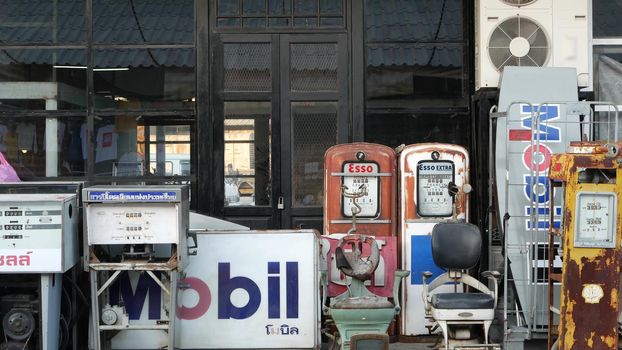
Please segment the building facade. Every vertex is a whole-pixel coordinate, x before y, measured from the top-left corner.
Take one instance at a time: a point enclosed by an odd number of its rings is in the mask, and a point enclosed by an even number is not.
[[[474,177],[482,183],[473,200],[486,204],[487,107],[495,102],[495,89],[475,91],[476,0],[0,0],[0,149],[24,180],[83,180],[92,183],[189,183],[192,190],[192,207],[202,213],[225,218],[255,228],[322,228],[323,156],[325,149],[337,143],[364,141],[396,146],[424,142],[447,142],[466,146],[472,153]],[[621,1],[594,0],[589,12],[594,14],[593,39],[594,92],[597,99],[603,97],[618,103],[617,77],[621,56],[622,29],[614,15],[622,13]],[[483,219],[486,206],[478,205],[475,215]]]

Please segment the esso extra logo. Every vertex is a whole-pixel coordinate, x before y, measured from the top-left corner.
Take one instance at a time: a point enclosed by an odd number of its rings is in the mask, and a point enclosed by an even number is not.
[[[349,173],[373,173],[374,171],[374,166],[370,164],[361,164],[349,163],[348,168],[347,168]]]

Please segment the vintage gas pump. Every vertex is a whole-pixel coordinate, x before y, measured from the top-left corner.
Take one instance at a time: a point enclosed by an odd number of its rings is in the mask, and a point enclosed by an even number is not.
[[[333,146],[326,151],[324,159],[325,164],[324,185],[325,194],[324,217],[324,235],[322,241],[322,255],[326,257],[328,265],[328,297],[334,297],[346,291],[348,277],[338,269],[335,252],[340,240],[354,225],[357,233],[374,237],[379,249],[379,260],[378,267],[366,284],[371,292],[384,297],[393,297],[393,276],[397,266],[396,209],[395,196],[396,184],[396,156],[393,149],[383,145],[367,143],[352,143]],[[368,245],[364,245],[365,254],[370,254]],[[356,206],[352,205],[356,200]]]
[[[433,227],[438,223],[449,220],[467,220],[469,207],[468,193],[472,190],[469,184],[469,160],[467,152],[463,147],[457,145],[434,143],[407,145],[402,151],[399,158],[400,181],[399,186],[400,199],[399,238],[401,243],[402,269],[411,271],[410,279],[403,286],[404,311],[401,315],[401,334],[407,336],[428,335],[434,324],[427,319],[422,294],[424,289],[422,273],[428,271],[432,273],[429,278],[434,278],[444,272],[434,264],[431,248],[431,235]],[[447,286],[441,288],[454,289]]]
[[[99,186],[83,189],[85,220],[85,266],[89,270],[91,291],[92,345],[95,350],[114,347],[114,336],[131,336],[143,338],[136,348],[174,348],[174,325],[178,276],[188,264],[188,247],[187,243],[189,212],[188,186]],[[149,302],[156,307],[148,312],[159,316],[146,322],[140,322],[141,305],[135,305],[135,295],[132,285],[143,285],[154,282],[158,290],[155,294],[149,289]],[[122,288],[121,281],[128,281]]]
[[[618,349],[618,305],[620,265],[621,261],[620,230],[621,215],[619,211],[622,194],[622,182],[617,180],[618,175],[622,176],[622,156],[618,153],[622,143],[614,144],[575,142],[570,144],[567,153],[552,155],[551,161],[550,180],[562,183],[564,187],[563,258],[558,349]]]
[[[384,145],[365,143],[352,143],[333,146],[326,151],[324,159],[325,171],[324,234],[345,233],[350,229],[353,215],[352,208],[353,198],[348,197],[346,193],[365,189],[365,194],[355,200],[361,209],[356,215],[357,233],[378,236],[396,236],[396,225],[395,221],[396,207],[395,201],[396,157],[394,150]]]
[[[79,208],[77,194],[79,184],[57,186],[40,184],[5,184],[0,184],[0,286],[0,349],[7,350],[51,350],[58,349],[62,338],[65,345],[70,332],[68,325],[70,315],[61,313],[61,302],[63,294],[63,274],[71,269],[78,261]],[[72,300],[64,300],[63,305],[72,304]]]

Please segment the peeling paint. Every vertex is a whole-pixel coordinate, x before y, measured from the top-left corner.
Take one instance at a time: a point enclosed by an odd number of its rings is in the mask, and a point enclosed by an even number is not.
[[[609,180],[592,183],[579,182],[579,172],[587,169],[606,170],[615,170],[622,180],[622,173],[618,159],[607,155],[608,147],[601,143],[588,143],[577,142],[570,144],[569,153],[552,155],[550,176],[552,180],[561,181],[565,184],[563,240],[563,261],[559,333],[560,337],[559,349],[570,350],[599,349],[617,349],[618,335],[617,329],[620,263],[620,230],[621,216],[617,217],[616,248],[596,248],[574,247],[575,237],[576,195],[579,191],[590,192],[613,192],[617,194],[618,208],[622,208],[621,204],[622,194],[622,181]],[[591,294],[600,294],[602,289],[602,297]]]

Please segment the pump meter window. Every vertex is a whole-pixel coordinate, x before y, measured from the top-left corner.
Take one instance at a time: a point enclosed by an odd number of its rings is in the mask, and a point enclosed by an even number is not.
[[[417,170],[417,211],[420,216],[447,217],[452,215],[452,207],[453,201],[448,190],[448,184],[454,180],[454,164],[450,161],[422,161],[418,163]]]
[[[346,162],[343,166],[343,170],[344,176],[342,181],[348,193],[355,193],[365,190],[367,194],[355,199],[356,203],[361,207],[361,211],[356,217],[364,217],[373,218],[379,215],[379,186],[378,175],[379,169],[378,164],[369,162]],[[353,198],[349,198],[342,194],[342,215],[345,217],[352,217]],[[347,175],[352,174],[352,176]]]
[[[577,196],[576,209],[577,207],[576,227],[574,243],[575,247],[606,248],[614,248],[616,244],[615,240],[616,224],[616,214],[617,210],[616,205],[617,201],[616,194],[611,192],[579,192]]]

